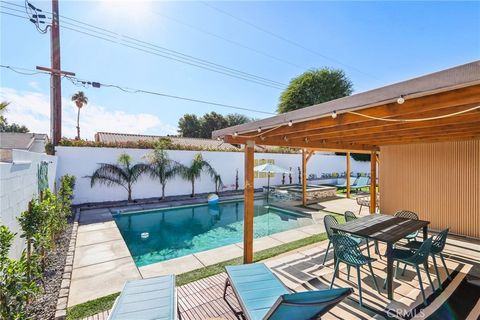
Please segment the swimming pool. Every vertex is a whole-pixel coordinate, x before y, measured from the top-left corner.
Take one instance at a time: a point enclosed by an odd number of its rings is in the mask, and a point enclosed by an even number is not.
[[[113,215],[118,227],[137,266],[142,266],[215,248],[243,241],[243,221],[244,201],[239,201],[221,203],[214,205],[198,205],[177,207]],[[289,211],[268,206],[264,199],[254,200],[254,239],[299,227],[312,224],[312,220],[308,217]]]

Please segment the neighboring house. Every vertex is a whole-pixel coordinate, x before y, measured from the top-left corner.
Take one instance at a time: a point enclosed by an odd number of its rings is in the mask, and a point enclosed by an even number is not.
[[[22,150],[39,153],[45,153],[45,145],[49,142],[47,134],[27,133],[20,133],[0,132],[0,162],[11,162],[12,158],[12,149]]]
[[[236,149],[240,150],[237,146],[218,140],[198,138],[193,138],[169,136],[144,135],[136,134],[112,133],[104,132],[97,132],[95,135],[95,141],[97,142],[113,144],[118,143],[122,143],[144,141],[157,141],[160,139],[168,139],[174,144],[186,147],[210,149],[227,150],[232,150]]]

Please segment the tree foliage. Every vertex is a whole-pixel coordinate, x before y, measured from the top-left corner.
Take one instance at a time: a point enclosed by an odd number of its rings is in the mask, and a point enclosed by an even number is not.
[[[161,146],[157,146],[150,154],[146,156],[148,163],[147,171],[150,175],[151,178],[156,179],[160,182],[162,190],[162,199],[166,198],[165,197],[165,189],[167,182],[178,174],[180,169],[180,165],[176,162],[170,159],[167,152]]]
[[[148,170],[148,164],[138,163],[132,166],[132,158],[128,154],[124,153],[119,156],[117,164],[99,163],[100,167],[90,176],[86,178],[90,178],[91,186],[92,188],[97,183],[109,186],[117,185],[123,187],[128,193],[128,201],[132,202],[132,185],[138,180],[140,176]]]
[[[239,114],[229,114],[224,116],[215,112],[210,112],[199,118],[195,115],[191,114],[186,114],[180,118],[178,123],[179,133],[182,137],[203,138],[210,139],[213,131],[249,122],[253,120],[246,116]]]
[[[80,111],[85,104],[88,104],[88,99],[85,95],[83,91],[78,91],[78,92],[74,94],[71,98],[71,100],[75,102],[76,105],[78,110],[77,115],[77,127],[76,125],[77,133],[77,137],[76,137],[79,141],[80,137],[80,124],[79,126]]]
[[[277,110],[278,113],[283,113],[325,102],[350,95],[353,90],[353,84],[341,69],[320,68],[308,71],[297,77],[292,80],[287,88],[282,92]]]
[[[212,179],[215,183],[216,187],[223,184],[221,180],[220,176],[216,171],[207,161],[203,159],[202,155],[199,153],[194,156],[189,166],[180,165],[179,170],[180,175],[186,180],[191,182],[192,191],[191,193],[191,197],[195,197],[195,180],[199,178],[202,172],[206,172]]]
[[[15,123],[9,124],[7,120],[3,115],[3,114],[7,109],[9,102],[0,102],[0,132],[10,132],[23,133],[27,133],[30,131],[29,130],[26,126],[17,124]]]

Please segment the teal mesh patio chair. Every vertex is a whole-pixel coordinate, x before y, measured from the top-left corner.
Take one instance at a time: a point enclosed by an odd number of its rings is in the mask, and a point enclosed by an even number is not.
[[[326,215],[324,218],[324,224],[326,231],[328,239],[329,239],[323,262],[323,266],[325,264],[332,242],[331,240],[332,236],[337,233],[331,228],[331,227],[339,224],[338,220],[332,215]],[[356,238],[353,240],[357,243],[355,244],[360,244],[361,240],[362,239]]]
[[[295,293],[288,289],[272,271],[263,263],[229,266],[225,267],[228,277],[226,281],[223,298],[232,310],[238,317],[241,316],[245,319],[259,320],[264,319],[274,320],[293,319],[317,319],[327,312],[336,305],[353,292],[353,288],[339,288],[331,290],[319,290]],[[240,306],[241,311],[234,310],[226,298],[227,286],[231,286]]]
[[[414,220],[419,220],[419,219],[418,215],[414,212],[407,210],[403,210],[395,213],[395,217],[397,217]],[[404,237],[409,242],[416,239],[417,235],[418,235],[418,231],[416,231]]]
[[[401,249],[395,248],[392,252],[392,259],[397,262],[394,275],[394,278],[396,278],[398,269],[399,267],[399,263],[404,263],[411,266],[415,268],[417,275],[423,299],[425,306],[427,303],[420,272],[419,266],[423,265],[425,271],[427,275],[430,285],[434,288],[430,275],[428,268],[428,259],[431,252],[432,244],[432,237],[423,242],[419,248],[414,252],[408,249]],[[386,286],[386,280],[385,278],[384,289]]]
[[[332,288],[341,261],[347,265],[347,278],[349,281],[350,275],[350,267],[356,267],[357,272],[359,295],[359,305],[362,306],[362,295],[360,271],[360,267],[367,265],[370,271],[377,292],[380,293],[373,270],[371,263],[376,260],[367,256],[363,255],[356,241],[347,235],[336,234],[332,236],[333,247],[336,259],[334,272],[330,286]]]
[[[344,216],[346,222],[348,222],[353,221],[357,219],[357,217],[353,212],[349,211],[345,211]],[[360,241],[365,240],[367,248],[368,256],[369,257],[371,257],[370,250],[369,242],[368,238],[364,237],[356,236],[352,236],[352,238],[358,238]],[[374,241],[375,251],[375,253],[381,257],[378,247],[378,241]]]
[[[449,229],[447,228],[436,235],[433,239],[431,250],[430,254],[432,258],[439,286],[439,288],[442,288],[442,282],[440,277],[435,257],[437,254],[440,258],[445,269],[448,279],[451,280],[451,276],[447,267],[442,253],[444,249],[448,235]],[[415,251],[421,248],[422,242],[414,240],[408,243],[405,247]],[[406,265],[402,272],[402,276],[405,271]]]

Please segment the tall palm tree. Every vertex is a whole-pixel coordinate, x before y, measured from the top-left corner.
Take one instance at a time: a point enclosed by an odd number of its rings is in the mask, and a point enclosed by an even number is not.
[[[72,96],[71,100],[74,101],[78,109],[77,118],[77,135],[76,139],[80,140],[80,128],[79,123],[80,111],[84,104],[88,104],[88,99],[85,95],[83,91],[79,91]]]
[[[180,169],[180,165],[176,162],[170,159],[166,151],[160,147],[156,147],[147,157],[149,163],[147,171],[153,179],[158,179],[162,187],[162,201],[165,197],[165,188],[168,180],[172,179],[176,175],[178,174]]]
[[[195,155],[190,165],[190,166],[179,165],[179,172],[184,179],[190,181],[192,188],[191,197],[194,197],[195,193],[195,180],[199,178],[202,172],[204,171],[211,176],[214,181],[216,180],[215,176],[219,176],[212,166],[208,162],[204,160],[200,153]]]
[[[109,186],[119,185],[126,189],[128,193],[128,202],[132,202],[132,186],[147,169],[148,165],[147,164],[139,163],[132,166],[132,157],[124,153],[119,156],[117,164],[100,163],[100,167],[90,176],[87,176],[90,180],[92,188],[97,183],[103,184]]]

